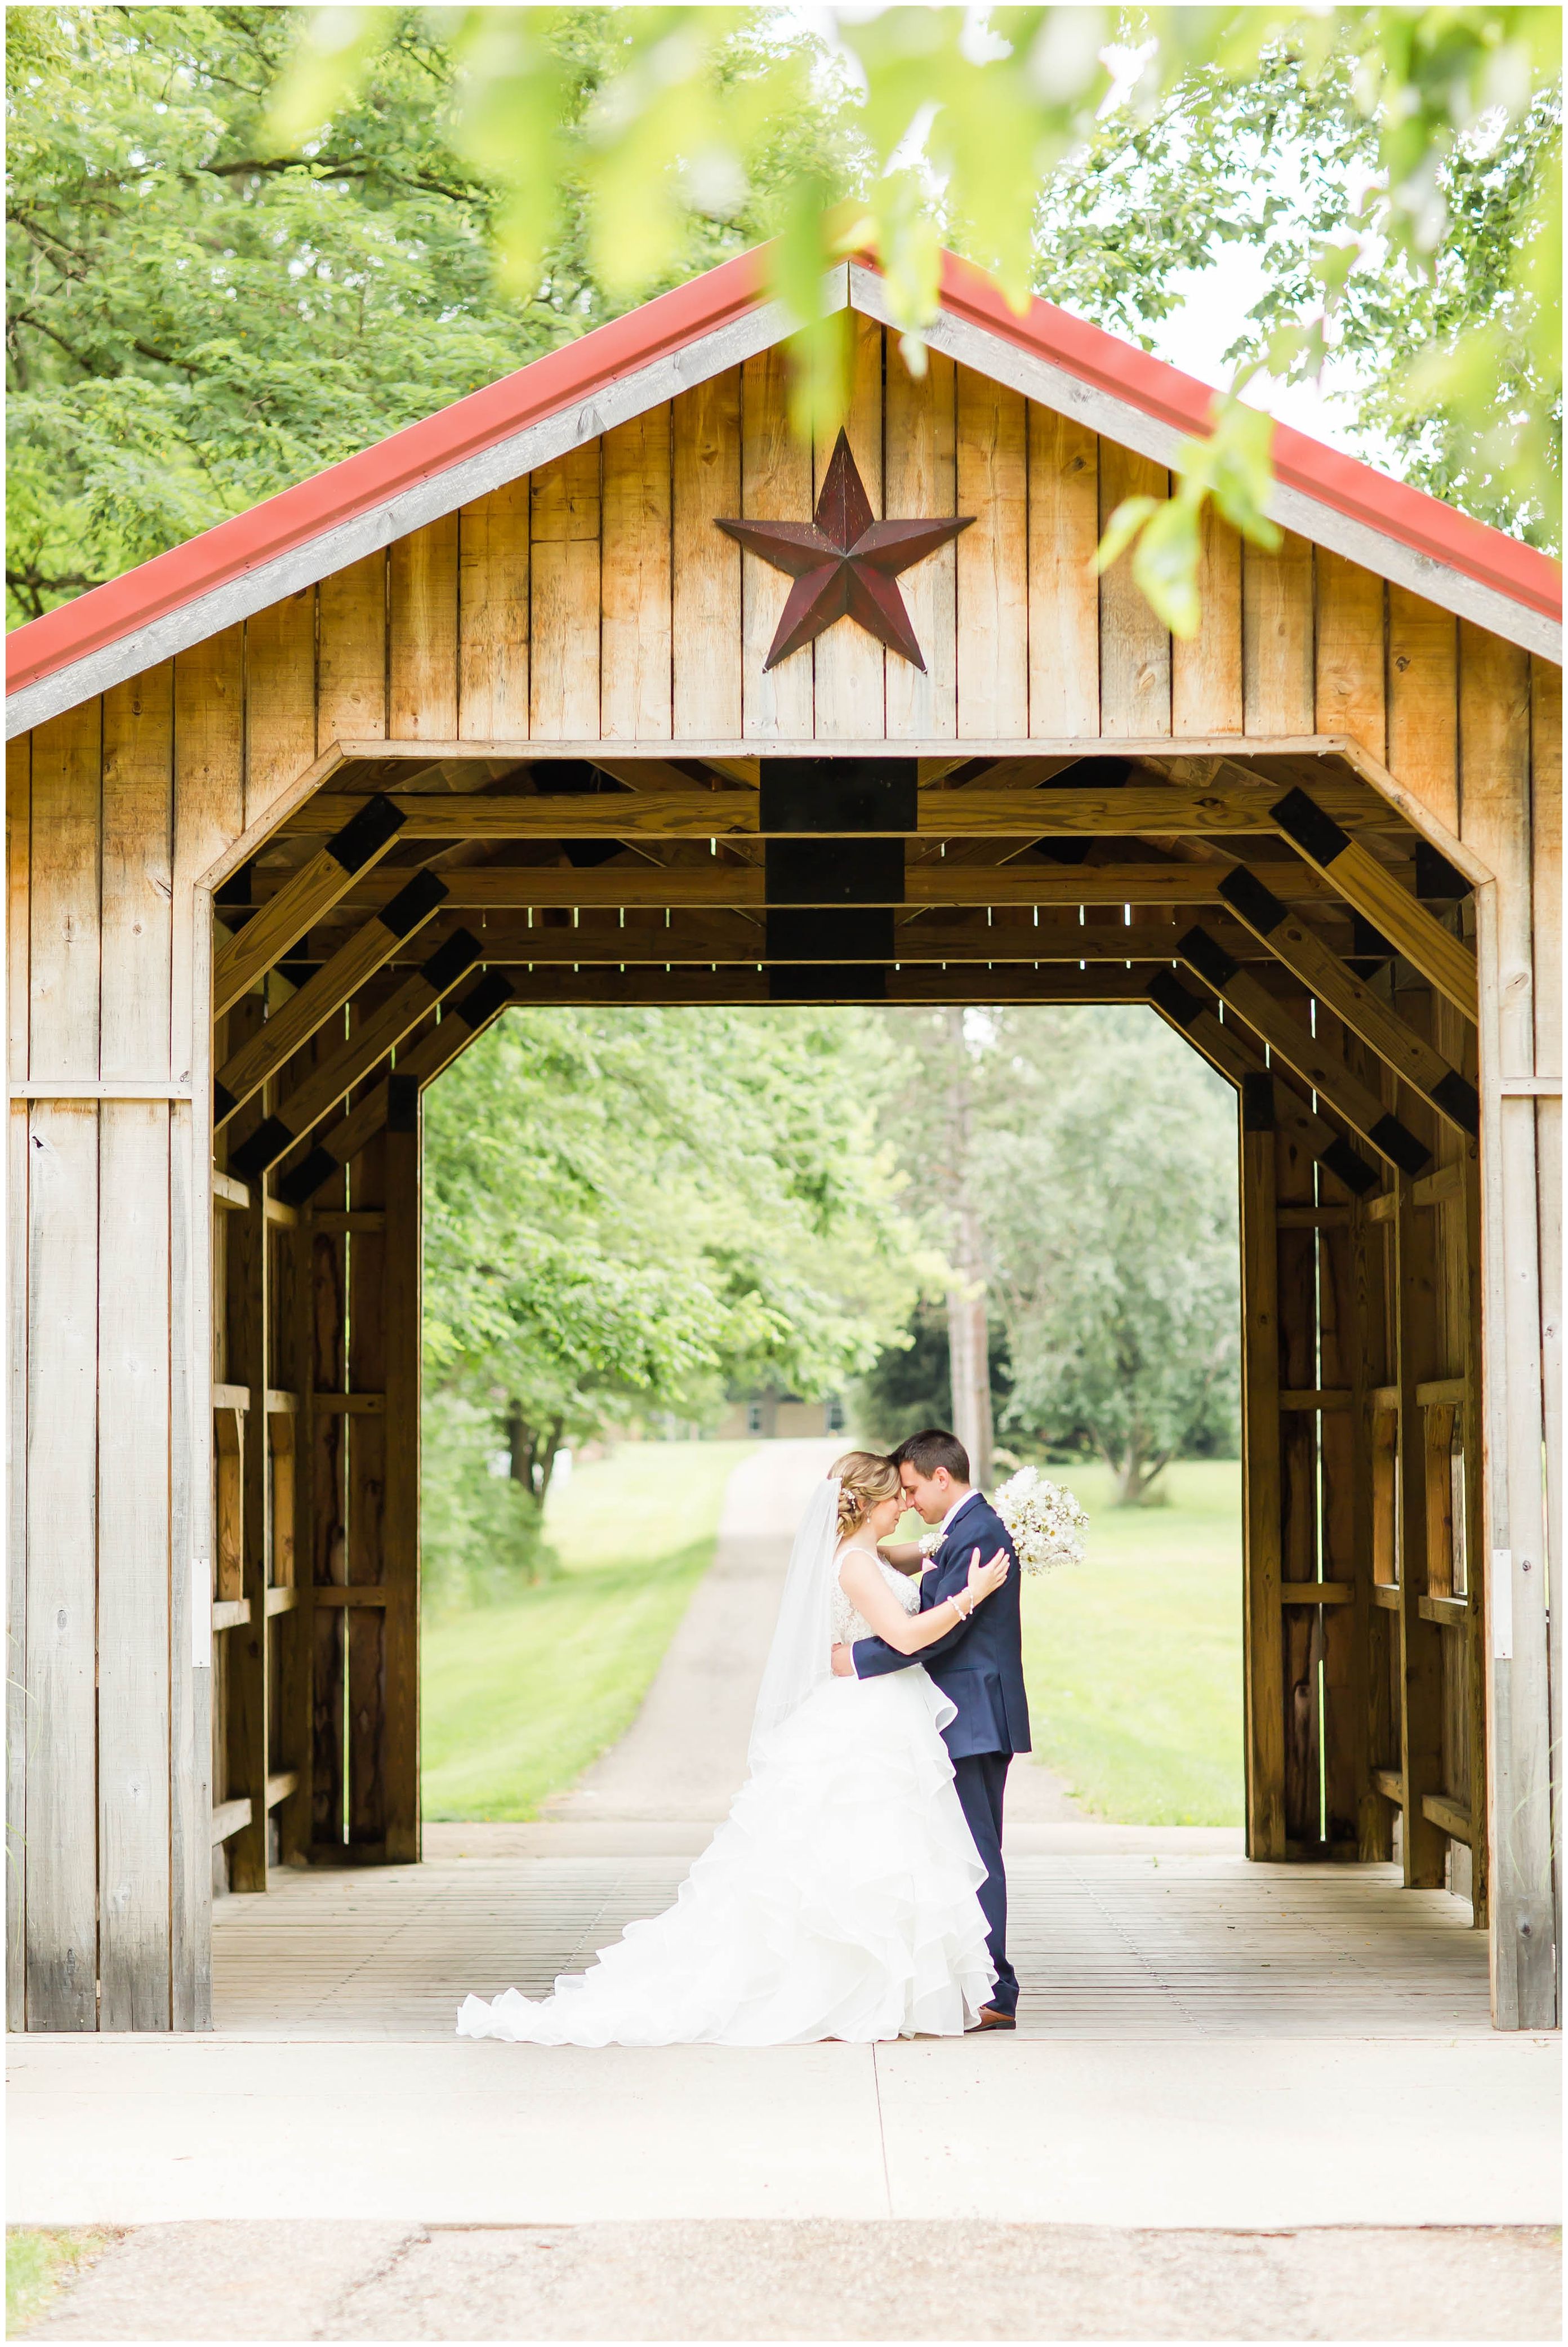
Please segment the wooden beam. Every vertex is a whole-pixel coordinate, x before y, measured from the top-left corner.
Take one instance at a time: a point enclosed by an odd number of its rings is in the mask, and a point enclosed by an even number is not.
[[[961,791],[920,793],[917,805],[917,834],[934,837],[1017,837],[1099,835],[1222,836],[1276,834],[1266,790],[1193,790],[1172,784],[1139,787],[987,790],[973,785]],[[680,788],[582,794],[401,794],[385,800],[402,815],[404,837],[448,841],[470,838],[699,838],[733,834],[768,837],[756,791],[702,792],[682,775]],[[314,832],[347,820],[368,802],[333,793],[305,803],[289,827]],[[835,826],[826,813],[815,828],[821,835],[907,836],[907,828],[846,821]],[[1329,794],[1342,815],[1360,812],[1367,794],[1361,784]],[[792,821],[788,835],[802,835],[809,827]]]
[[[884,969],[862,965],[818,969],[788,967],[766,970],[744,967],[658,969],[584,969],[575,971],[508,969],[518,1002],[610,1006],[651,1003],[725,1005],[886,1001],[892,1003],[1139,1003],[1147,999],[1150,980],[1161,965],[1108,963],[1081,970],[1071,965]]]
[[[1225,905],[1251,931],[1403,1080],[1422,1095],[1450,1123],[1471,1137],[1479,1133],[1480,1104],[1475,1088],[1378,995],[1300,918],[1292,916],[1257,871],[1244,865],[1232,871],[1220,886]]]
[[[669,867],[629,863],[584,868],[549,865],[472,866],[442,870],[452,910],[582,908],[618,909],[762,909],[768,902],[763,866],[713,861]],[[1225,866],[1152,861],[1063,868],[1041,862],[962,867],[934,857],[906,868],[901,894],[880,899],[907,907],[1140,906],[1218,906]],[[344,900],[344,912],[370,912],[395,892],[390,876],[374,876]],[[1280,877],[1289,900],[1331,904],[1327,884],[1298,869]]]
[[[1151,978],[1148,999],[1164,1019],[1187,1037],[1204,1057],[1239,1088],[1247,1081],[1273,1083],[1273,1112],[1277,1128],[1298,1138],[1310,1159],[1327,1167],[1356,1195],[1364,1195],[1377,1186],[1378,1174],[1333,1125],[1301,1102],[1286,1085],[1274,1077],[1262,1057],[1235,1027],[1220,1021],[1208,997],[1201,996],[1169,971]],[[1279,1222],[1310,1212],[1315,1215],[1321,1210],[1276,1207]]]
[[[339,900],[386,852],[402,829],[404,818],[385,797],[373,796],[363,802],[350,820],[327,841],[214,957],[212,988],[212,1015],[219,1018],[282,958],[328,907]]]
[[[248,1179],[255,1179],[317,1124],[391,1051],[479,960],[483,950],[477,939],[460,928],[432,954],[421,969],[408,978],[385,1002],[371,1012],[337,1050],[325,1057],[231,1154],[231,1163]],[[298,1203],[285,1194],[284,1204]]]
[[[1426,1171],[1431,1153],[1348,1068],[1344,1061],[1266,990],[1255,976],[1238,967],[1201,924],[1187,930],[1181,942],[1180,955],[1329,1105],[1395,1166],[1410,1176]]]
[[[1245,1642],[1244,1701],[1247,1856],[1257,1860],[1278,1860],[1286,1856],[1280,1448],[1278,1286],[1273,1093],[1250,1080],[1243,1089],[1240,1125],[1240,1196],[1242,1299],[1242,1431],[1244,1471]]]
[[[1350,838],[1335,819],[1320,791],[1312,795],[1296,787],[1276,802],[1270,810],[1273,821],[1297,849],[1359,913],[1389,939],[1419,972],[1474,1024],[1479,1017],[1476,964],[1473,954],[1438,920],[1363,844]]]
[[[279,1184],[280,1194],[300,1208],[385,1124],[396,1087],[428,1083],[481,1032],[517,994],[512,983],[499,972],[485,974],[466,996],[446,1009],[438,1026],[415,1044],[395,1073],[382,1081],[305,1155],[288,1169]],[[320,1395],[313,1405],[318,1411],[324,1406]]]
[[[1392,1228],[1392,1298],[1396,1318],[1399,1509],[1399,1669],[1402,1698],[1399,1714],[1403,1870],[1408,1888],[1441,1888],[1446,1878],[1441,1832],[1425,1805],[1428,1798],[1444,1793],[1443,1726],[1444,1684],[1440,1632],[1420,1611],[1419,1599],[1432,1594],[1426,1487],[1426,1449],[1419,1395],[1438,1348],[1436,1237],[1433,1218],[1414,1208],[1408,1177],[1398,1184],[1399,1207]]]
[[[767,932],[754,917],[724,914],[684,916],[667,926],[616,925],[612,916],[589,914],[579,927],[525,927],[517,919],[491,920],[483,935],[486,963],[540,968],[672,966],[710,964],[826,966],[1025,963],[1148,960],[1174,954],[1185,920],[1152,920],[1127,927],[1117,907],[1089,924],[1061,913],[1034,926],[1026,919],[955,925],[932,921],[902,925],[894,931],[891,948],[865,923],[849,922],[851,934],[842,941],[830,932],[797,949],[770,951]],[[1238,958],[1261,956],[1254,938],[1238,924],[1224,924],[1225,948]]]
[[[266,1024],[219,1070],[214,1081],[213,1129],[216,1133],[397,950],[429,921],[446,898],[446,886],[434,871],[421,870],[267,1020]]]

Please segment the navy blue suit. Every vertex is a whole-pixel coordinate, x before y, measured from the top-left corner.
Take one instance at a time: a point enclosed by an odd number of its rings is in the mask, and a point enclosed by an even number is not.
[[[865,1678],[920,1664],[956,1707],[956,1716],[944,1731],[960,1803],[988,1876],[979,1894],[988,1926],[988,1947],[998,1975],[992,2003],[1004,2013],[1015,2012],[1019,1994],[1017,1978],[1006,1954],[1006,1881],[1001,1845],[1005,1780],[1011,1756],[1031,1748],[1022,1664],[1020,1573],[1013,1541],[989,1501],[977,1491],[963,1503],[922,1580],[920,1604],[922,1613],[963,1590],[975,1548],[985,1563],[1001,1547],[1013,1561],[1009,1579],[964,1622],[917,1655],[904,1655],[877,1637],[859,1640],[852,1649],[856,1676]]]

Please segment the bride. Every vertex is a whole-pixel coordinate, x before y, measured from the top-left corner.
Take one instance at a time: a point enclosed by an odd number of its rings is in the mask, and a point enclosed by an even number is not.
[[[1009,1566],[1004,1551],[982,1565],[977,1549],[963,1592],[920,1614],[917,1584],[881,1559],[876,1543],[893,1531],[906,1505],[894,1462],[871,1452],[849,1451],[812,1495],[795,1540],[753,1727],[749,1776],[727,1819],[664,1914],[633,1923],[586,1973],[559,1978],[554,1995],[535,2003],[510,1988],[489,2004],[469,1994],[457,2019],[458,2034],[551,2045],[647,2046],[699,2042],[750,2046],[962,2033],[986,2003],[995,1980],[977,1890],[985,1873],[962,1813],[941,1731],[955,1709],[919,1666],[863,1680],[831,1676],[831,1645],[872,1635],[908,1655],[933,1645],[1002,1583]]]

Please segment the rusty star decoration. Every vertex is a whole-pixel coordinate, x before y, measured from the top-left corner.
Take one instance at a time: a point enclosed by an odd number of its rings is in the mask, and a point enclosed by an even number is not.
[[[794,579],[764,667],[764,672],[806,645],[841,617],[847,616],[924,673],[925,662],[896,580],[898,575],[958,536],[975,518],[876,521],[844,430],[839,431],[810,523],[719,519],[715,524],[748,549]]]

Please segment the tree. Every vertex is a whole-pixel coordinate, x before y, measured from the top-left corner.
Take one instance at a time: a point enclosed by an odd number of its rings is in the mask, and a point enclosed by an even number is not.
[[[1286,369],[1324,343],[1324,317],[1358,268],[1429,284],[1449,222],[1446,190],[1504,134],[1537,120],[1542,158],[1506,262],[1492,262],[1482,314],[1440,303],[1441,335],[1406,380],[1406,396],[1444,409],[1462,472],[1505,487],[1512,505],[1555,516],[1557,480],[1550,415],[1510,406],[1515,381],[1561,385],[1557,325],[1561,167],[1555,113],[1536,111],[1556,88],[1562,46],[1557,12],[1544,7],[1164,7],[1118,12],[1082,6],[825,8],[816,12],[822,70],[813,76],[810,42],[788,18],[690,5],[616,10],[611,55],[577,138],[566,133],[559,50],[576,19],[571,11],[476,7],[438,13],[459,69],[453,136],[473,166],[505,181],[504,234],[518,282],[534,281],[567,188],[586,201],[589,250],[602,282],[629,300],[676,268],[694,221],[727,218],[758,184],[770,139],[831,81],[855,132],[838,153],[771,159],[779,237],[772,257],[774,289],[800,321],[797,419],[803,430],[835,423],[847,402],[845,337],[824,310],[827,263],[866,246],[879,253],[908,364],[923,365],[922,334],[938,310],[938,246],[944,238],[971,255],[1020,310],[1035,273],[1040,191],[1079,167],[1108,116],[1136,121],[1171,104],[1195,128],[1204,97],[1246,87],[1282,66],[1310,86],[1338,77],[1346,107],[1372,128],[1374,172],[1311,241],[1306,313],[1270,343]],[[1234,396],[1217,403],[1209,438],[1184,446],[1173,498],[1126,501],[1107,529],[1102,562],[1132,546],[1138,583],[1176,633],[1196,632],[1200,509],[1209,497],[1245,536],[1270,544],[1268,424]],[[322,135],[400,17],[366,9],[348,35],[341,9],[323,9],[270,118],[279,143]],[[1254,154],[1260,179],[1272,160],[1266,145]]]
[[[425,1361],[454,1434],[474,1451],[505,1446],[512,1488],[538,1523],[559,1448],[638,1416],[710,1416],[728,1384],[778,1381],[807,1394],[826,1392],[866,1368],[902,1327],[913,1297],[909,1236],[890,1162],[876,1139],[876,1104],[887,1055],[873,1020],[856,1011],[574,1010],[532,1007],[511,1010],[430,1093],[426,1112]]]
[[[1257,251],[1266,289],[1227,364],[1354,368],[1368,426],[1421,485],[1547,547],[1556,543],[1560,141],[1555,11],[1539,8],[1159,10],[1120,17],[1096,8],[815,10],[478,8],[115,7],[18,6],[8,13],[8,583],[13,618],[29,618],[446,404],[741,247],[774,233],[775,287],[804,327],[802,408],[839,396],[842,340],[820,313],[821,261],[845,240],[877,243],[917,366],[940,239],[997,270],[1013,297],[1035,289],[1145,341],[1224,243]],[[1146,589],[1182,628],[1195,620],[1191,558],[1199,506],[1211,492],[1255,531],[1268,485],[1267,422],[1244,403],[1224,406],[1218,437],[1191,451],[1179,496],[1122,518]]]
[[[1114,1470],[1122,1504],[1143,1500],[1168,1460],[1204,1439],[1234,1430],[1239,1324],[1234,1095],[1228,1087],[1143,1010],[999,1013],[987,1059],[990,1116],[975,1141],[971,1176],[989,1253],[991,1290],[1006,1328],[1013,1384],[1003,1424],[1051,1448],[1087,1440]]]
[[[627,299],[608,292],[589,261],[585,212],[569,169],[550,193],[551,227],[540,266],[522,289],[507,275],[507,180],[463,150],[452,48],[440,23],[418,11],[358,13],[376,39],[352,91],[338,93],[327,135],[281,147],[265,128],[269,97],[298,53],[308,17],[296,7],[19,6],[7,14],[8,586],[12,619],[26,620],[459,399],[618,313]],[[579,10],[554,27],[548,87],[558,138],[572,142],[616,45],[603,11]],[[746,202],[695,223],[671,282],[764,235],[767,222]],[[779,155],[809,158],[820,119],[809,108],[776,132]]]

